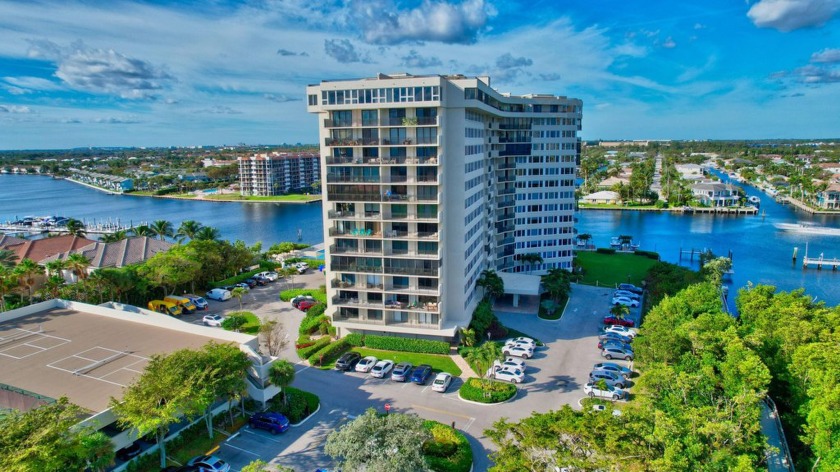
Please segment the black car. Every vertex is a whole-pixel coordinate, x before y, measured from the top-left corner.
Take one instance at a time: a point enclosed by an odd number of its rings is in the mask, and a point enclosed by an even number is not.
[[[252,278],[249,278],[243,281],[243,282],[247,284],[249,288],[254,288],[258,284],[256,280]]]
[[[135,442],[121,449],[116,452],[116,457],[123,461],[127,461],[135,457],[140,454],[141,448],[139,444]]]
[[[361,359],[361,355],[356,352],[347,352],[338,359],[335,364],[335,369],[342,371],[349,371],[354,369],[356,365]]]
[[[267,285],[270,281],[266,278],[262,276],[258,275],[255,275],[251,278],[256,281],[256,285],[263,286]]]

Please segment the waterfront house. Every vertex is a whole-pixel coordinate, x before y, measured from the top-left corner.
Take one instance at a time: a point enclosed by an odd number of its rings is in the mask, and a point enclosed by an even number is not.
[[[613,177],[609,177],[605,179],[598,184],[598,189],[609,189],[619,184],[624,185],[629,185],[630,179],[628,175],[623,174]]]
[[[143,262],[160,252],[164,252],[170,249],[174,244],[165,241],[144,236],[137,236],[110,243],[95,242],[80,248],[59,253],[45,259],[40,263],[45,264],[54,260],[66,260],[70,254],[79,253],[85,256],[91,262],[86,272],[91,273],[100,268],[119,268]],[[65,273],[65,279],[69,282],[76,282],[75,276]]]
[[[816,196],[816,205],[823,209],[834,210],[840,210],[840,183],[832,183],[827,187],[825,191],[818,192]]]
[[[724,207],[735,206],[739,204],[741,198],[737,188],[726,184],[711,182],[701,182],[691,186],[692,192],[695,199],[700,203],[704,205],[718,207]]]
[[[581,203],[590,204],[617,204],[621,202],[620,196],[617,192],[611,191],[600,191],[582,197],[580,200]]]
[[[687,180],[696,181],[705,179],[704,171],[702,166],[697,164],[675,164],[675,169],[680,175],[683,179]]]

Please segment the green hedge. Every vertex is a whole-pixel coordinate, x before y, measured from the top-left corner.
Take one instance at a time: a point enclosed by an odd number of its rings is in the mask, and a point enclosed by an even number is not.
[[[347,343],[345,339],[343,339],[336,342],[328,344],[308,357],[308,361],[311,365],[322,364],[326,364],[331,362],[345,352],[350,349],[351,346]]]
[[[327,336],[319,338],[316,342],[309,346],[297,350],[298,355],[302,359],[306,359],[313,354],[331,342],[331,338]]]
[[[268,260],[260,260],[259,264],[261,271],[273,271],[282,266],[282,264],[280,263]]]
[[[424,426],[432,435],[432,439],[423,444],[423,451],[426,462],[430,469],[435,472],[469,472],[473,463],[472,451],[468,440],[464,434],[447,425],[434,421],[428,420],[424,422]]]
[[[508,400],[516,395],[517,389],[515,385],[492,380],[488,384],[486,380],[482,380],[477,378],[469,378],[462,386],[459,391],[460,398],[467,400],[483,403],[499,403]]]
[[[263,269],[258,269],[242,273],[233,277],[219,281],[213,282],[209,284],[211,288],[215,288],[232,285],[243,282],[247,279],[252,277],[256,274],[263,271]]]
[[[342,338],[345,340],[353,347],[364,347],[364,339],[362,334],[358,333],[352,333]]]
[[[367,335],[363,336],[359,335],[347,341],[353,346],[358,347],[363,346],[372,349],[433,354],[438,354],[447,355],[450,351],[450,347],[449,343],[442,341],[436,341],[421,339],[406,338],[393,336]],[[348,337],[355,336],[350,334]]]
[[[320,302],[315,305],[309,308],[306,312],[305,317],[316,317],[324,314],[327,307],[326,303]]]
[[[280,292],[280,299],[283,301],[289,301],[296,296],[301,295],[309,295],[313,297],[316,301],[323,303],[327,303],[326,294],[325,290],[319,289],[291,289]]]
[[[650,259],[656,260],[660,260],[660,256],[658,252],[640,250],[636,250],[634,253],[635,255],[640,256],[646,257]]]
[[[612,248],[597,248],[596,251],[597,253],[604,254],[615,254],[616,252],[616,250]]]
[[[280,413],[284,415],[294,424],[299,423],[307,417],[316,411],[320,403],[319,397],[315,394],[291,387],[286,387],[281,394],[277,395],[269,401],[268,411]]]
[[[299,335],[311,334],[319,330],[322,324],[329,324],[329,317],[325,315],[322,315],[314,317],[305,317],[302,321],[299,328]]]

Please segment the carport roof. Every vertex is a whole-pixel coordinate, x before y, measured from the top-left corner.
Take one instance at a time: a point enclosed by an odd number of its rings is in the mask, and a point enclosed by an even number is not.
[[[536,275],[522,274],[500,272],[498,273],[504,284],[504,290],[505,294],[518,295],[540,295],[540,289],[541,277]]]

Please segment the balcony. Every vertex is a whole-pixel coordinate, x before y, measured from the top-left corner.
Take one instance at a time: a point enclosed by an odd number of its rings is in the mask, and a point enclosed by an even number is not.
[[[437,277],[439,272],[440,271],[436,268],[408,267],[397,267],[389,266],[384,268],[384,274],[406,275],[425,276]]]
[[[368,266],[353,264],[339,264],[335,263],[330,265],[330,271],[337,272],[351,272],[374,273],[382,273],[382,266]]]
[[[360,125],[349,120],[338,120],[324,119],[324,127],[327,128],[350,127],[356,127]]]
[[[380,238],[383,234],[377,230],[372,229],[356,228],[348,228],[344,229],[334,228],[329,228],[328,232],[329,236],[334,237],[338,236],[353,237],[365,237]]]
[[[333,175],[327,174],[327,183],[380,183],[380,178],[377,176],[360,176],[338,175]]]
[[[327,201],[352,201],[375,202],[383,201],[382,195],[378,193],[335,193],[327,192]]]
[[[347,281],[343,280],[333,279],[331,282],[331,288],[351,288],[369,290],[383,290],[383,284],[370,284],[363,281],[354,283]]]

